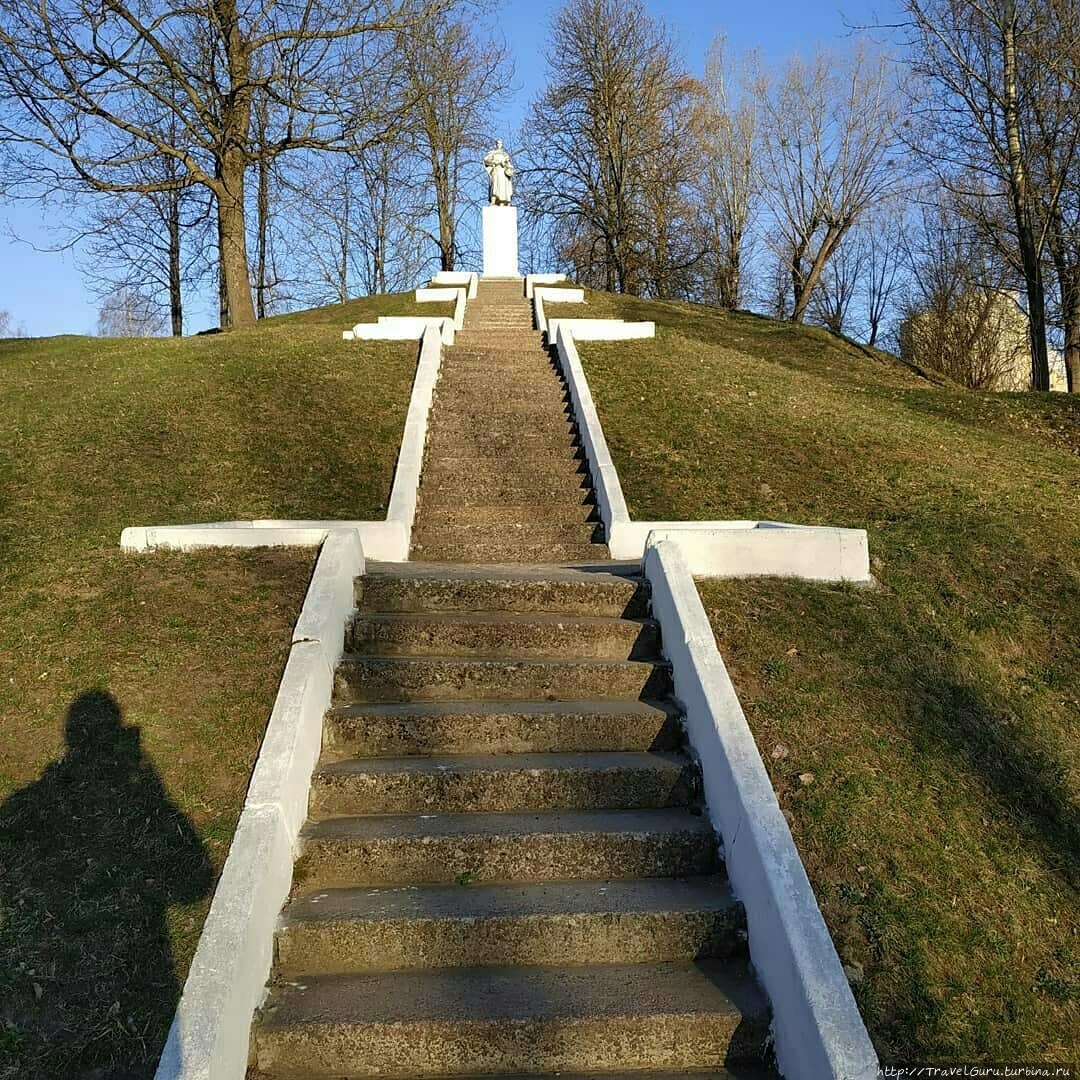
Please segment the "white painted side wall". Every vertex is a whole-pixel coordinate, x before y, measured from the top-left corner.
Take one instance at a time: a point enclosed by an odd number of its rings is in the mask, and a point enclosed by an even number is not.
[[[456,330],[461,330],[464,322],[468,292],[467,287],[459,286],[452,287],[437,287],[419,288],[415,290],[415,300],[419,303],[434,302],[454,302],[453,324]]]
[[[442,342],[437,332],[429,328],[423,336],[417,370],[415,376],[388,508],[387,521],[401,527],[405,541],[403,550],[397,556],[398,560],[407,560],[415,515],[428,426],[435,385],[438,379],[442,356]]]
[[[120,542],[122,550],[133,552],[156,550],[190,551],[208,548],[229,547],[316,546],[323,543],[331,530],[346,528],[357,532],[368,558],[386,561],[404,561],[408,559],[427,430],[434,390],[442,360],[442,338],[439,328],[429,319],[423,328],[417,367],[385,521],[296,521],[274,520],[237,521],[191,525],[128,527],[123,530]]]
[[[536,328],[545,333],[549,333],[549,327],[545,309],[545,302],[570,303],[584,303],[584,293],[583,289],[565,288],[549,288],[534,286],[532,294],[534,313],[534,321]]]
[[[651,587],[653,616],[660,622],[664,653],[672,663],[675,693],[685,709],[688,738],[699,757],[710,817],[723,843],[727,871],[735,893],[746,909],[752,965],[772,1005],[775,1047],[780,1070],[787,1080],[876,1080],[878,1062],[779,804],[725,667],[681,547],[685,538],[650,539],[643,566]]]
[[[476,272],[452,271],[440,271],[435,274],[431,281],[432,286],[463,286],[468,290],[468,299],[475,299],[477,295],[478,282],[479,276]]]
[[[243,1080],[247,1067],[250,1026],[271,970],[275,925],[290,888],[299,831],[306,814],[311,775],[319,753],[324,713],[330,704],[334,670],[343,650],[345,621],[352,608],[354,578],[364,570],[364,553],[355,530],[339,530],[327,534],[293,636],[293,642],[234,838],[210,908],[154,1080]]]
[[[526,298],[531,300],[533,298],[534,288],[538,285],[553,285],[567,280],[566,274],[549,273],[551,274],[529,274],[525,276],[525,294]]]

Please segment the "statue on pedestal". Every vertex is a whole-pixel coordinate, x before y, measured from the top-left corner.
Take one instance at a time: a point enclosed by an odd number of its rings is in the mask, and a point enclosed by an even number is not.
[[[489,177],[489,203],[493,205],[510,205],[513,192],[512,178],[515,172],[509,153],[503,147],[502,139],[496,139],[496,146],[483,157],[483,165]]]

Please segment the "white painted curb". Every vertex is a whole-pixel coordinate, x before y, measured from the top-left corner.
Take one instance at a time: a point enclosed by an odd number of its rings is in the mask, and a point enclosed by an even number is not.
[[[655,336],[655,324],[608,320],[555,318],[546,321],[548,340],[553,343],[567,385],[585,452],[609,549],[614,559],[642,559],[651,533],[669,536],[676,533],[692,573],[701,576],[786,576],[821,581],[872,582],[866,531],[759,521],[684,521],[658,522],[632,521],[575,343],[579,340],[622,340]],[[534,308],[538,324],[544,319],[543,304],[554,293],[574,290],[534,289]]]
[[[545,333],[549,332],[548,320],[545,311],[545,301],[560,303],[584,303],[584,290],[573,288],[546,288],[535,285],[532,294],[534,313],[534,321],[537,329]]]
[[[243,808],[154,1080],[243,1080],[247,1067],[250,1026],[271,971],[275,923],[290,889],[299,833],[306,816],[311,776],[320,751],[324,713],[331,703],[334,671],[343,651],[345,622],[353,606],[354,579],[364,570],[364,554],[356,530],[335,530],[327,534],[294,631],[291,648]]]
[[[660,622],[664,653],[672,664],[675,693],[685,710],[688,739],[699,757],[710,818],[723,842],[726,866],[733,890],[746,909],[750,953],[755,971],[772,1005],[775,1048],[780,1071],[787,1080],[874,1080],[879,1075],[877,1059],[801,861],[723,661],[681,547],[685,540],[653,536],[645,553],[644,569],[651,586],[653,616]]]
[[[556,273],[549,273],[547,274],[527,274],[524,279],[525,291],[525,295],[527,299],[533,299],[534,291],[535,287],[539,285],[554,285],[566,281],[568,277],[564,274]]]
[[[442,356],[442,344],[437,332],[428,329],[422,340],[418,365],[414,381],[388,508],[387,521],[400,527],[405,539],[404,550],[399,557],[402,561],[408,559],[411,534],[414,522],[428,425],[435,386],[439,376]]]
[[[426,323],[422,331],[418,362],[385,521],[296,521],[274,520],[234,521],[188,525],[127,527],[122,532],[120,542],[121,550],[136,553],[158,550],[190,551],[209,548],[228,547],[319,546],[333,530],[350,529],[357,533],[368,558],[385,561],[404,561],[408,559],[433,391],[441,365],[443,340],[440,328],[433,324],[444,320],[418,320]]]
[[[420,288],[415,290],[415,299],[418,303],[431,302],[454,303],[453,321],[455,330],[461,330],[464,322],[468,292],[467,287],[453,286]]]
[[[438,271],[431,280],[431,286],[458,286],[467,288],[468,299],[475,299],[477,295],[479,275],[477,272],[447,271]]]

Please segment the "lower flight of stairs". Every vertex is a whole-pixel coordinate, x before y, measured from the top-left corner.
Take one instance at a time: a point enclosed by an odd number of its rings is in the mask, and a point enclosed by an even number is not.
[[[767,1077],[768,1009],[748,970],[743,912],[730,894],[711,827],[701,805],[697,770],[685,750],[645,586],[636,566],[576,567],[371,563],[357,585],[357,604],[315,775],[292,896],[279,923],[271,992],[252,1030],[251,1076],[263,1080],[547,1076],[667,1080],[667,1076]]]

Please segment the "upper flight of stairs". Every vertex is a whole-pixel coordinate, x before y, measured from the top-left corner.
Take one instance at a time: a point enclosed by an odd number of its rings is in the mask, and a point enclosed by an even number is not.
[[[519,281],[482,281],[453,347],[445,351],[431,414],[411,556],[419,561],[534,562],[607,559],[589,479],[563,381],[532,325],[531,309]]]
[[[612,562],[601,568],[370,563],[357,585],[357,603],[315,774],[292,895],[279,924],[272,990],[252,1033],[251,1076],[264,1080],[549,1076],[671,1080],[675,1074],[719,1078],[762,1077],[770,1013],[747,968],[744,914],[729,892],[714,835],[701,805],[697,769],[686,754],[644,582],[636,567]]]

